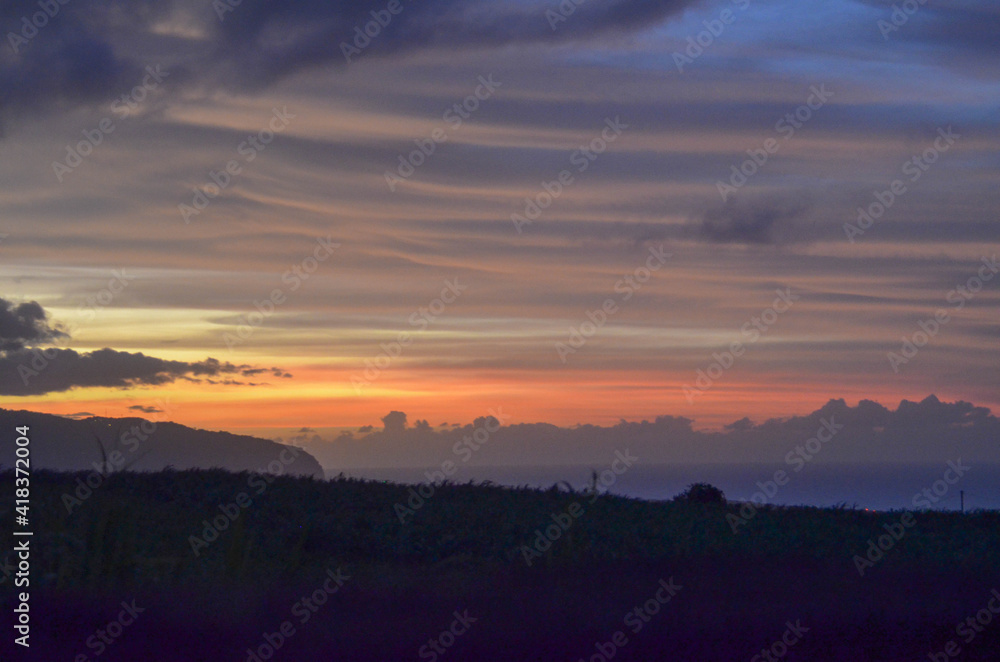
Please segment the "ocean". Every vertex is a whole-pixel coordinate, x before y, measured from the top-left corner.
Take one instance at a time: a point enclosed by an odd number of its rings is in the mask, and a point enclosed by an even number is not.
[[[605,471],[603,491],[623,496],[652,500],[669,500],[694,482],[707,482],[721,489],[730,501],[753,500],[777,505],[840,506],[879,510],[912,510],[917,509],[960,510],[963,494],[965,510],[1000,509],[1000,464],[952,465],[944,463],[931,465],[847,465],[825,464],[807,465],[797,472],[786,464],[633,465],[618,475],[601,466],[459,466],[449,480],[458,483],[489,481],[503,485],[547,488],[563,480],[577,490],[591,485],[591,470]],[[344,470],[346,476],[402,483],[429,482],[425,472],[440,469],[434,468],[371,468]],[[340,471],[327,471],[330,478]]]

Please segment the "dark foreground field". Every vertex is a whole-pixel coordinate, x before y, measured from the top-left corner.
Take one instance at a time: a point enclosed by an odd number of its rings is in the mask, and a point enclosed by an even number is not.
[[[772,660],[1000,660],[1000,607],[1000,513],[916,513],[906,526],[901,512],[879,513],[845,509],[762,508],[732,532],[738,504],[653,503],[558,489],[542,491],[481,485],[437,485],[421,505],[404,486],[352,480],[331,481],[206,471],[111,475],[93,490],[77,489],[88,474],[37,473],[32,478],[30,652],[13,644],[14,556],[7,553],[0,586],[1,660],[236,660]],[[857,565],[880,536],[886,550]],[[0,512],[5,533],[14,527],[8,501]],[[2,484],[13,485],[12,474],[0,474]]]

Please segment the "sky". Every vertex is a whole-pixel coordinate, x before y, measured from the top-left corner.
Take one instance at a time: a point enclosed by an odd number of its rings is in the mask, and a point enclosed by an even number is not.
[[[444,430],[503,410],[513,424],[596,425],[679,416],[700,430],[722,430],[736,421],[805,416],[841,399],[851,408],[872,400],[894,410],[904,399],[1000,405],[997,252],[1000,229],[1000,8],[991,2],[761,1],[458,1],[75,1],[61,5],[10,1],[0,14],[0,407],[71,415],[159,413],[194,427],[289,434],[382,428],[390,411]]]

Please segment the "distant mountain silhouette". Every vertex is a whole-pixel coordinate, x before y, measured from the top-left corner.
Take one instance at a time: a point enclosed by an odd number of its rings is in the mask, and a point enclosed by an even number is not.
[[[78,420],[37,412],[0,409],[1,464],[8,469],[14,465],[16,427],[29,426],[31,469],[100,470],[106,463],[112,472],[124,469],[156,471],[171,466],[176,469],[201,468],[221,468],[233,471],[252,471],[323,477],[322,467],[313,456],[299,448],[256,437],[196,429],[169,422],[158,422],[140,418],[116,418],[94,417]]]

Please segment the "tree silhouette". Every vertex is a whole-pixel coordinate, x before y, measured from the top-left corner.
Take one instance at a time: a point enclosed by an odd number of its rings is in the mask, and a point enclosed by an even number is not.
[[[700,482],[689,485],[685,491],[677,496],[674,500],[692,503],[711,504],[726,504],[726,499],[722,490],[710,484]]]

